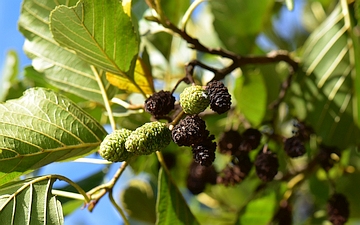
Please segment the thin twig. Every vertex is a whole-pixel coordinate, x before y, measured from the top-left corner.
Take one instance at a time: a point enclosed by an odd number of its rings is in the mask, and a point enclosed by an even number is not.
[[[130,224],[125,214],[121,208],[116,202],[114,199],[112,192],[112,190],[111,188],[108,192],[109,199],[112,204],[117,210],[120,214],[123,219],[123,220],[125,224],[125,225],[129,225]]]
[[[91,69],[95,76],[96,80],[98,84],[103,98],[105,107],[108,114],[109,119],[112,129],[115,130],[116,128],[116,124],[113,115],[112,110],[110,105],[108,96],[105,88],[100,75],[97,70],[94,66],[91,66]]]

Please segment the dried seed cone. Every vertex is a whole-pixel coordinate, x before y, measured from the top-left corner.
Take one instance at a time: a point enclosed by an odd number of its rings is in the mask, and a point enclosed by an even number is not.
[[[125,146],[128,151],[138,155],[147,155],[152,153],[156,151],[159,151],[166,147],[170,143],[171,139],[171,132],[165,124],[157,121],[153,122],[146,123],[132,132],[126,141]]]
[[[242,151],[248,152],[257,148],[259,145],[260,144],[262,135],[260,131],[256,129],[252,128],[250,128],[246,130],[242,133],[243,140],[239,147],[239,150]]]
[[[196,163],[198,163],[203,166],[211,166],[215,159],[215,154],[217,143],[212,141],[215,139],[214,135],[210,135],[207,139],[200,144],[192,147],[193,158]]]
[[[293,221],[292,208],[292,207],[288,201],[284,200],[283,199],[280,203],[280,206],[277,211],[273,218],[272,223],[273,221],[275,223],[273,224],[284,225],[291,225],[293,224],[292,219]]]
[[[206,91],[208,92],[210,99],[210,107],[213,111],[218,113],[219,114],[225,113],[226,112],[230,109],[231,105],[231,96],[229,93],[227,88],[222,82],[218,81],[212,81],[208,83],[206,87]]]
[[[238,131],[234,130],[229,130],[227,131],[222,133],[219,139],[219,140],[218,144],[220,153],[227,154],[235,154],[239,147],[242,141],[242,137]]]
[[[227,165],[221,172],[220,176],[217,177],[217,183],[222,184],[226,186],[233,186],[243,181],[249,173],[252,167],[252,163],[248,154],[249,153],[244,153],[235,158],[232,160],[232,164]]]
[[[304,155],[306,152],[306,150],[303,142],[301,138],[297,136],[292,136],[294,137],[287,138],[285,141],[284,145],[284,149],[288,156],[292,158],[298,157]]]
[[[257,156],[254,163],[256,171],[257,176],[263,181],[266,182],[272,181],[276,174],[277,174],[279,165],[278,159],[276,153],[274,153],[269,150],[265,152],[261,151]]]
[[[149,112],[151,114],[156,117],[167,115],[170,111],[174,109],[175,97],[168,91],[164,91],[162,90],[156,93],[155,93],[148,98],[145,102],[145,111]]]
[[[105,137],[100,146],[99,154],[105,159],[112,162],[118,162],[125,161],[130,158],[133,154],[127,151],[125,147],[125,144],[126,140],[130,135],[132,131],[127,129],[119,129],[110,134]]]
[[[209,106],[210,102],[207,92],[200,86],[196,85],[197,86],[192,86],[185,88],[183,92],[180,95],[180,104],[184,112],[187,114],[193,115],[194,114],[198,114],[203,111]]]
[[[336,193],[332,195],[328,201],[327,206],[328,219],[331,222],[335,225],[342,225],[346,223],[348,219],[349,215],[349,203],[344,195],[339,193]]]
[[[206,183],[215,184],[216,184],[216,181],[217,173],[214,166],[204,167],[194,161],[193,161],[190,166],[189,171],[187,178],[187,187],[190,192],[195,195],[196,195],[204,191]]]
[[[340,151],[337,147],[334,147],[322,145],[320,146],[320,150],[317,156],[317,160],[320,165],[324,170],[329,171],[334,165],[337,161],[333,158],[331,156],[333,153],[337,155],[339,157],[341,156],[341,152]]]
[[[190,146],[199,144],[205,140],[209,136],[209,132],[210,131],[206,130],[206,126],[205,121],[201,119],[198,115],[188,115],[183,119],[173,128],[172,132],[172,136],[173,140],[177,145],[182,146]]]

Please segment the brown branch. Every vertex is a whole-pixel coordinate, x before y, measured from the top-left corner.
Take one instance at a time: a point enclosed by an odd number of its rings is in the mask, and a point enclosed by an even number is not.
[[[225,78],[229,74],[236,69],[249,64],[266,64],[271,63],[286,62],[289,66],[289,75],[286,80],[285,79],[281,85],[281,89],[278,98],[272,103],[269,106],[270,109],[274,109],[278,107],[285,97],[286,93],[290,86],[292,81],[292,78],[299,67],[299,63],[290,56],[288,52],[283,50],[273,51],[270,52],[264,56],[241,56],[233,52],[220,48],[209,48],[201,44],[199,40],[190,36],[185,30],[181,30],[170,21],[166,18],[163,20],[155,19],[153,17],[152,21],[156,22],[171,30],[177,34],[189,44],[192,49],[205,53],[221,56],[232,60],[232,63],[228,66],[221,69],[217,69],[204,64],[197,60],[192,60],[186,67],[186,80],[193,83],[194,82],[192,77],[195,65],[214,73],[213,80],[220,80]]]

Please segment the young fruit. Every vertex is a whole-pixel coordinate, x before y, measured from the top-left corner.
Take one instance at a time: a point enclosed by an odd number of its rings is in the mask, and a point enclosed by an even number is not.
[[[196,85],[197,86],[192,86],[185,88],[183,92],[180,95],[180,104],[184,112],[187,114],[193,115],[194,114],[198,114],[203,111],[208,107],[210,102],[209,97],[206,91],[200,86]]]
[[[102,142],[100,146],[99,154],[105,159],[112,162],[118,162],[125,161],[130,158],[133,154],[127,151],[125,147],[125,144],[126,140],[130,135],[132,131],[127,129],[122,129],[116,130],[112,133],[106,136]]]
[[[147,155],[152,153],[156,151],[159,151],[166,147],[170,143],[171,139],[171,133],[167,126],[163,123],[157,121],[155,122],[150,122],[146,123],[132,132],[125,142],[125,146],[128,151],[138,155]]]

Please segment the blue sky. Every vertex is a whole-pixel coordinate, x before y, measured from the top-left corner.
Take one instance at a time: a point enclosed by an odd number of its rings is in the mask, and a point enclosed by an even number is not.
[[[18,53],[21,65],[27,65],[31,63],[27,57],[22,50],[24,39],[20,32],[18,30],[17,23],[20,11],[21,4],[21,0],[2,0],[0,3],[0,30],[2,31],[0,37],[0,71],[2,71],[7,52],[10,50],[14,50]]]

